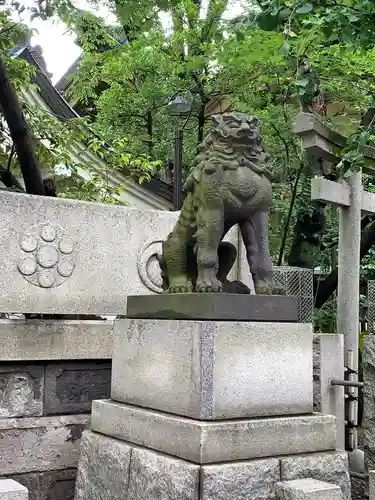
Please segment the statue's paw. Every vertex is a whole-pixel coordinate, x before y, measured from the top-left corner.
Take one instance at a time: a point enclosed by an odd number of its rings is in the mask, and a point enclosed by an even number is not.
[[[278,285],[274,285],[272,288],[272,295],[286,295],[286,291],[283,287]]]
[[[207,279],[198,279],[197,281],[196,288],[196,292],[201,293],[218,293],[222,292],[222,290],[223,286],[221,282],[215,278],[213,279],[209,279],[205,278]]]
[[[186,283],[176,284],[169,286],[167,293],[191,293],[193,290],[192,284],[189,282]]]
[[[273,289],[272,284],[271,284],[264,282],[260,282],[256,285],[255,286],[255,291],[257,295],[272,295],[273,293]]]

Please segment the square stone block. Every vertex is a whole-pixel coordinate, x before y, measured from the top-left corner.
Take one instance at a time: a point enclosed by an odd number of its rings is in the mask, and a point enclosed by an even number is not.
[[[116,322],[114,330],[114,345],[112,371],[112,399],[123,402],[198,419],[207,420],[302,414],[311,413],[313,409],[312,338],[312,326],[308,324],[286,323],[226,322],[205,321],[121,319]]]
[[[32,418],[0,419],[0,475],[10,475],[27,473],[31,471],[48,471],[75,468],[78,462],[80,438],[88,423],[89,417],[85,415]]]
[[[343,500],[351,500],[351,484],[349,474],[349,466],[347,453],[343,451],[337,451],[335,452],[310,454],[305,456],[283,457],[280,459],[281,471],[281,481],[288,481],[296,479],[304,479],[309,478],[334,484],[340,487],[343,495]]]
[[[308,478],[309,479],[302,479],[283,482],[276,485],[277,499],[280,500],[342,500],[343,498],[341,490],[337,485]]]
[[[76,473],[76,469],[67,469],[65,470],[38,472],[34,472],[18,475],[14,475],[12,478],[27,488],[29,493],[29,500],[74,500]]]
[[[101,500],[105,499],[122,500],[199,500],[199,487],[200,467],[185,461],[173,458],[148,450],[132,446],[124,442],[91,432],[86,432],[82,440],[82,448],[77,477],[75,500]]]
[[[44,375],[44,366],[27,364],[0,364],[0,418],[24,417],[39,416],[43,416],[43,397]]]
[[[80,413],[90,412],[91,404],[94,399],[106,399],[110,396],[111,362],[92,362],[82,361],[79,363],[73,363],[67,362],[47,365],[46,370],[45,393],[45,404],[44,415],[55,414]]]
[[[200,467],[185,461],[159,454],[149,450],[133,448],[131,458],[129,484],[128,500],[199,500],[199,491]]]
[[[28,500],[28,490],[23,486],[15,481],[11,479],[0,479],[0,500]]]
[[[280,478],[280,469],[279,460],[275,459],[268,459],[264,460],[257,460],[245,462],[240,462],[207,466],[203,466],[201,470],[201,484],[200,488],[201,492],[200,500],[271,500],[276,498],[276,484]]]
[[[336,436],[335,417],[320,415],[282,417],[278,418],[241,419],[211,422],[190,419],[110,401],[94,401],[91,422],[91,427],[93,431],[125,441],[197,463],[203,464],[268,457],[334,449]]]
[[[80,459],[78,467],[76,485],[76,493],[75,500],[97,500],[107,498],[114,500],[122,500],[127,498],[129,482],[129,473],[131,453],[131,447],[126,443],[93,433],[85,431],[81,440]]]
[[[12,320],[0,319],[0,361],[20,361],[25,362],[38,361],[87,360],[100,359],[98,360],[112,359],[113,342],[112,335],[113,321],[85,320]]]

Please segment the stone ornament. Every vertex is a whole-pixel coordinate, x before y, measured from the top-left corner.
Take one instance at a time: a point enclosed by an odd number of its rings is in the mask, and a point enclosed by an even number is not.
[[[21,253],[18,262],[18,269],[20,272],[29,283],[42,288],[52,288],[60,285],[66,281],[73,273],[75,266],[74,243],[70,236],[66,234],[65,230],[47,222],[46,223],[34,225],[26,230],[20,237],[19,242]]]
[[[162,240],[153,240],[144,244],[139,251],[137,262],[137,268],[139,276],[143,284],[150,290],[157,293],[163,293],[162,282],[162,278],[158,261],[158,256],[162,250]]]
[[[174,228],[162,245],[162,253],[159,259],[163,283],[163,290],[167,293],[218,293],[226,290],[232,290],[236,293],[249,293],[249,289],[242,284],[232,287],[227,277],[237,257],[236,247],[222,240],[233,225],[239,225],[256,294],[279,294],[283,292],[274,283],[268,242],[269,208],[272,196],[271,180],[272,176],[268,163],[268,157],[263,148],[260,131],[261,123],[257,117],[233,111],[212,117],[212,128],[198,148],[199,152],[189,173],[185,186],[187,194],[177,222]]]

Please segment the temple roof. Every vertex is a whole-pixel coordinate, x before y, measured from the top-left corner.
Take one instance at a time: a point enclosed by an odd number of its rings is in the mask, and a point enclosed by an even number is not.
[[[59,121],[63,122],[79,116],[59,92],[53,85],[50,79],[51,75],[47,70],[46,64],[42,54],[41,46],[32,47],[28,45],[14,47],[9,54],[13,58],[19,57],[25,60],[31,64],[37,69],[34,77],[34,81],[37,86],[39,95]],[[155,177],[151,177],[150,181],[143,181],[142,187],[172,204],[173,194],[173,186]],[[73,72],[74,65],[78,65],[79,59],[71,66]],[[67,77],[67,73],[63,76]]]

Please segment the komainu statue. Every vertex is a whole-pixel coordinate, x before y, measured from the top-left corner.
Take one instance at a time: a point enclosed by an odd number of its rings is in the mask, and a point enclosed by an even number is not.
[[[272,266],[270,258],[268,240],[268,213],[272,195],[271,184],[271,173],[266,164],[267,156],[264,151],[260,131],[260,122],[257,117],[237,112],[229,112],[213,117],[213,127],[200,146],[195,165],[191,170],[185,186],[188,193],[173,231],[163,243],[162,252],[158,257],[163,279],[163,289],[169,293],[201,292],[200,293],[228,291],[239,293],[249,293],[248,289],[238,290],[244,285],[238,282],[228,283],[227,276],[236,258],[236,248],[230,243],[221,241],[233,225],[239,224],[256,293],[261,294],[280,293],[273,287]]]

